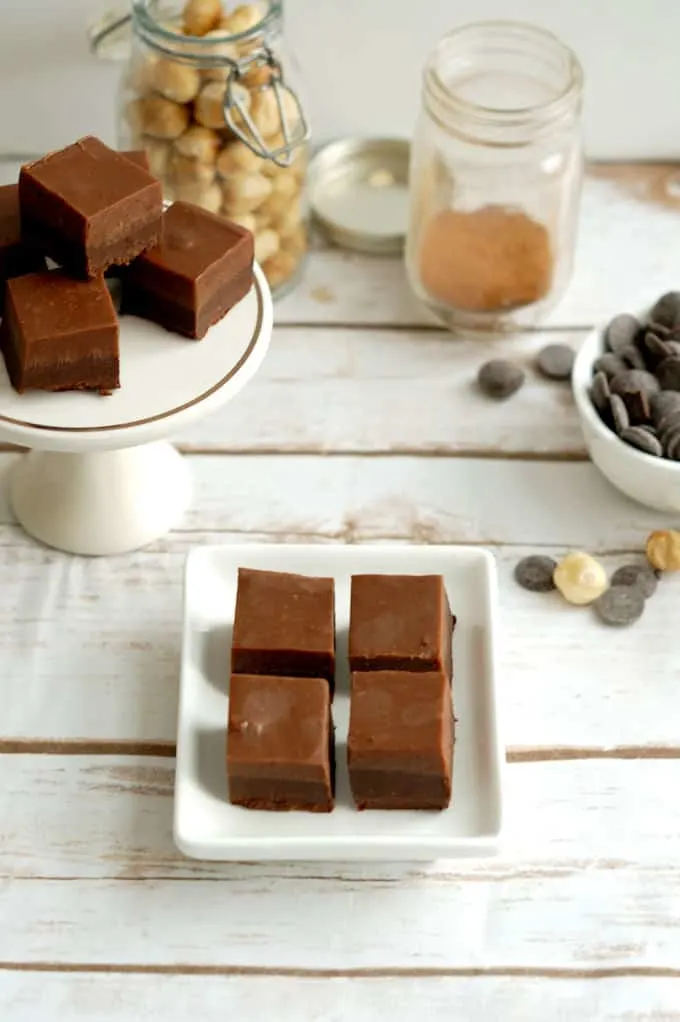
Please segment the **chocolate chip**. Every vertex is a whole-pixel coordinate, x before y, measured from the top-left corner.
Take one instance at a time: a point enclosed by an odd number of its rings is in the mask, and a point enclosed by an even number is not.
[[[533,592],[548,592],[556,587],[553,579],[555,569],[557,565],[556,561],[549,557],[538,555],[532,555],[522,559],[517,563],[514,573],[515,579],[521,587]]]
[[[651,320],[648,325],[648,331],[654,333],[658,338],[664,339],[670,336],[672,329],[660,323]]]
[[[680,393],[673,391],[661,391],[651,397],[650,404],[653,419],[657,424],[664,415],[676,411],[680,411]]]
[[[623,430],[627,429],[630,424],[625,404],[622,398],[617,394],[610,394],[609,411],[612,423],[617,434],[621,434]]]
[[[663,414],[657,423],[657,431],[661,437],[670,429],[675,428],[680,426],[680,409],[672,408],[669,411]]]
[[[630,367],[618,356],[611,352],[606,352],[595,361],[594,366],[595,371],[603,372],[610,378],[626,371]]]
[[[625,403],[631,425],[636,426],[641,425],[650,421],[651,415],[649,399],[645,391],[636,391],[634,392],[626,392],[621,395]]]
[[[619,374],[610,381],[610,388],[613,393],[622,395],[627,393],[644,392],[650,400],[652,395],[658,392],[660,388],[659,382],[654,375],[645,370],[636,369],[632,369]]]
[[[618,356],[630,369],[645,370],[646,366],[645,360],[642,354],[636,345],[632,344],[621,348],[616,352]]]
[[[625,313],[616,316],[611,320],[605,330],[605,341],[610,351],[618,353],[621,348],[625,348],[633,343],[639,331],[640,326],[636,318],[631,315]]]
[[[661,362],[656,369],[656,378],[662,390],[676,391],[680,391],[680,356],[672,355]]]
[[[656,590],[658,583],[656,572],[649,564],[626,564],[615,571],[611,579],[611,586],[638,586],[646,599],[650,598]]]
[[[604,372],[598,371],[594,376],[592,381],[590,393],[591,399],[597,411],[602,415],[606,416],[609,412],[609,400],[611,393],[607,377]]]
[[[663,340],[654,333],[647,331],[642,341],[642,350],[648,366],[653,369],[661,362],[672,354],[671,347]]]
[[[628,444],[645,453],[654,456],[659,457],[663,456],[664,449],[659,439],[643,427],[635,425],[622,429],[619,433],[620,438]]]
[[[680,341],[674,340],[669,339],[666,344],[672,356],[680,356]]]
[[[570,380],[575,356],[573,349],[563,344],[550,344],[541,349],[537,355],[536,364],[540,373],[549,379],[558,380]]]
[[[595,610],[602,622],[610,626],[619,627],[630,625],[641,617],[645,604],[645,597],[641,588],[635,585],[614,585],[604,592],[593,604]]]
[[[680,429],[676,429],[668,438],[665,445],[666,455],[669,460],[676,461],[680,461]]]
[[[481,366],[477,378],[480,389],[488,396],[498,400],[506,399],[519,390],[525,379],[525,375],[522,369],[516,365],[505,360],[496,359],[488,362]]]
[[[653,307],[650,314],[650,320],[672,329],[680,323],[680,292],[667,292],[660,297]]]

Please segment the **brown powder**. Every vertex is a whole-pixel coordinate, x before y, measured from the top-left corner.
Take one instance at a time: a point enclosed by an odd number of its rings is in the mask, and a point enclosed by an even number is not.
[[[509,310],[536,302],[547,294],[551,285],[553,265],[549,233],[546,227],[519,210],[490,205],[471,212],[443,210],[430,219],[423,232],[420,255],[420,273],[423,286],[432,297],[451,307],[474,312]]]

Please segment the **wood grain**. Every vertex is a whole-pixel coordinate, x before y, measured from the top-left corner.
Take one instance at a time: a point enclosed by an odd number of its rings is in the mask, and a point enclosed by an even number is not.
[[[428,865],[308,863],[224,864],[194,861],[184,858],[174,847],[171,831],[174,764],[166,759],[137,756],[65,756],[1,755],[3,786],[0,795],[0,878],[4,881],[163,881],[196,879],[219,881],[252,897],[276,878],[331,886],[335,878],[345,887],[394,882],[399,889],[422,886],[424,892],[465,883],[508,886],[571,878],[591,869],[604,875],[638,866],[645,874],[674,867],[680,854],[680,809],[676,795],[680,781],[679,759],[633,761],[625,760],[513,763],[507,767],[507,809],[501,856],[497,858],[433,863]]]
[[[581,429],[568,384],[546,381],[535,371],[534,362],[538,349],[557,338],[553,332],[537,332],[495,342],[455,340],[442,332],[333,328],[276,328],[266,363],[250,386],[220,411],[183,430],[176,439],[183,450],[246,453],[327,453],[466,455],[586,459]],[[498,403],[482,395],[476,384],[477,371],[486,360],[499,357],[513,359],[526,370],[526,385],[511,401]],[[577,346],[585,335],[580,331],[560,333],[559,341]]]
[[[680,983],[677,979],[643,978],[632,983],[627,976],[611,979],[580,977],[551,979],[520,975],[496,976],[338,978],[326,977],[285,977],[168,975],[163,976],[95,973],[77,974],[16,972],[3,975],[0,987],[0,1009],[4,1022],[63,1022],[67,1018],[86,1022],[113,1022],[139,1018],[143,1006],[145,1022],[181,1022],[198,1013],[204,1022],[269,1018],[278,1022],[336,1022],[392,1022],[396,1018],[448,1022],[452,1019],[501,1018],[526,1022],[604,1020],[608,1022],[680,1022],[678,1003]]]

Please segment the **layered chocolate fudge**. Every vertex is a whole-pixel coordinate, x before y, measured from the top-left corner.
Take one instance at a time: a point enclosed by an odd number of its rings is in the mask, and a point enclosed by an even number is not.
[[[162,191],[160,183],[133,160],[109,148],[96,138],[86,137],[60,151],[55,152],[22,167],[19,180],[22,235],[36,250],[50,257],[74,275],[87,279],[101,274],[110,266],[127,264],[148,247],[156,244],[160,238],[162,210]]]
[[[351,680],[350,720],[348,738],[348,766],[351,790],[358,809],[414,810],[447,808],[451,800],[454,726],[450,683],[444,671],[420,673],[416,679],[411,671],[387,671],[353,673]]]
[[[333,579],[239,568],[236,603],[232,642],[232,672],[265,675],[280,675],[302,678],[324,678],[333,693],[335,665],[334,586]]]
[[[353,671],[379,671],[383,670],[428,672],[443,671],[450,680],[452,676],[452,635],[456,620],[452,615],[442,576],[357,575],[352,577],[349,637],[349,652],[350,666]]]
[[[252,284],[253,238],[249,231],[201,208],[182,202],[174,202],[163,215],[162,238],[158,245],[146,251],[129,266],[124,276],[122,311],[151,320],[170,330],[198,340],[249,292]]]
[[[233,675],[230,684],[227,747],[227,768],[230,800],[233,804],[261,810],[301,810],[315,812],[330,812],[334,804],[334,745],[329,690],[326,681],[320,678],[294,678],[271,676]]]
[[[45,259],[22,242],[19,209],[18,185],[0,186],[0,317],[3,313],[5,298],[5,285],[8,279],[46,269]]]
[[[5,314],[0,329],[0,342],[12,385],[19,392],[29,389],[40,389],[52,391],[86,389],[109,393],[119,386],[119,356],[118,323],[111,297],[102,277],[89,282],[73,280],[60,271],[44,272],[15,278],[8,282]]]

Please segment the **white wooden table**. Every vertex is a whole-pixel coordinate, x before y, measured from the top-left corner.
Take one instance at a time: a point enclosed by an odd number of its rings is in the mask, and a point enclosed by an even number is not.
[[[470,384],[481,361],[504,350],[526,359],[549,338],[577,344],[590,323],[680,284],[680,169],[641,166],[598,169],[586,186],[578,267],[571,291],[544,331],[496,345],[456,342],[427,324],[407,293],[400,263],[320,250],[312,254],[305,284],[280,305],[271,351],[256,382],[227,409],[178,437],[196,475],[196,498],[180,530],[151,548],[120,558],[88,561],[37,546],[14,525],[0,486],[0,1015],[2,1022],[60,1020],[325,1020],[606,1020],[680,1019],[680,579],[665,581],[640,624],[619,634],[597,626],[590,613],[520,591],[511,580],[514,563],[526,552],[586,548],[611,567],[639,551],[649,531],[670,521],[620,498],[587,462],[568,390],[534,379],[509,404],[483,402]],[[182,859],[171,843],[171,812],[183,560],[193,545],[234,540],[356,542],[381,540],[481,544],[495,551],[500,571],[504,638],[501,663],[508,757],[507,836],[499,859],[418,866],[205,865]],[[2,479],[18,453],[0,452]]]

